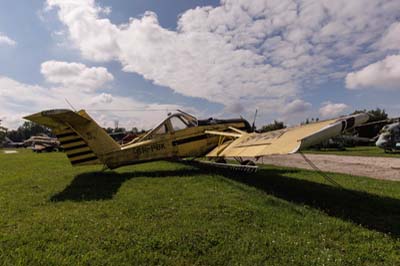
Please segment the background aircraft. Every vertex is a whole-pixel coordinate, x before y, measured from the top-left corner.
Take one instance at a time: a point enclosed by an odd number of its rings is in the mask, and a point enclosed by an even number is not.
[[[376,142],[376,146],[385,150],[385,152],[389,152],[400,151],[400,122],[396,122],[396,123],[389,124],[383,127],[380,134],[378,139]]]
[[[31,149],[35,152],[41,152],[45,151],[49,152],[54,151],[58,151],[60,147],[60,143],[56,138],[52,138],[44,134],[36,136],[33,136],[23,142],[24,146],[27,147],[31,147]]]

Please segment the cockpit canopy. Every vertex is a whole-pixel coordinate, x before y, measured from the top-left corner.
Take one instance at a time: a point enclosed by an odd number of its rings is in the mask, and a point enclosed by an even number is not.
[[[398,132],[400,128],[400,123],[394,123],[387,125],[382,128],[381,133],[388,132]]]
[[[185,129],[189,127],[193,127],[198,125],[197,119],[196,118],[185,113],[180,112],[178,113],[172,114],[170,115],[157,126],[152,130],[148,133],[157,134],[165,134],[165,133],[177,131]]]
[[[130,142],[123,145],[125,146],[139,142],[149,140],[153,138],[161,136],[168,133],[172,133],[192,127],[211,125],[227,123],[244,123],[246,131],[250,132],[251,128],[248,122],[242,118],[238,119],[234,119],[222,120],[211,118],[203,120],[199,120],[194,116],[180,110],[176,110],[179,112],[173,114],[169,114],[165,119],[152,129],[143,135],[138,137]]]
[[[198,126],[198,122],[197,118],[185,112],[178,110],[178,112],[170,115],[151,130],[141,137],[135,140],[135,142],[150,139],[156,136],[181,130],[192,127]]]

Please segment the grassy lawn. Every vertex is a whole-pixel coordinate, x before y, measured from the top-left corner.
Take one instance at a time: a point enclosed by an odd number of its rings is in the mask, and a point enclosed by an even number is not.
[[[211,169],[206,170],[171,162],[158,162],[122,168],[113,172],[99,172],[100,167],[72,168],[63,153],[36,154],[27,151],[16,154],[4,154],[0,152],[0,265],[305,265],[400,265],[400,183],[336,174],[330,175],[338,182],[344,186],[345,190],[332,186],[312,171],[264,166],[255,174],[224,173]]]
[[[304,153],[317,154],[328,154],[337,155],[358,156],[368,156],[387,157],[400,158],[400,152],[396,153],[385,153],[384,150],[379,148],[375,146],[361,146],[357,147],[353,147],[347,148],[343,151],[336,150],[338,149],[317,150],[308,150],[304,151]]]

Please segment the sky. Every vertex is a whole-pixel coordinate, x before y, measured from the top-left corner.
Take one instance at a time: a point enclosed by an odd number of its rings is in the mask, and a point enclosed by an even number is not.
[[[66,108],[85,109],[104,127],[113,127],[117,122],[120,127],[149,129],[169,113],[179,108],[201,118],[216,117],[221,118],[244,117],[251,121],[257,108],[257,126],[263,125],[277,119],[292,125],[311,117],[323,119],[350,113],[357,109],[383,108],[392,116],[400,115],[400,1],[392,0],[253,0],[190,1],[120,0],[59,0],[3,1],[0,10],[0,118],[4,127],[15,128],[23,123],[22,116],[48,109]]]

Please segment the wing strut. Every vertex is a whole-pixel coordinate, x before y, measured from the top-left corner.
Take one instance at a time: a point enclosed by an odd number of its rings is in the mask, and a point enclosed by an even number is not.
[[[344,189],[344,187],[337,182],[331,177],[323,171],[316,166],[309,158],[307,158],[305,154],[300,151],[299,153],[303,158],[310,166],[312,168],[325,179],[329,182],[335,186],[340,187],[338,188]]]

